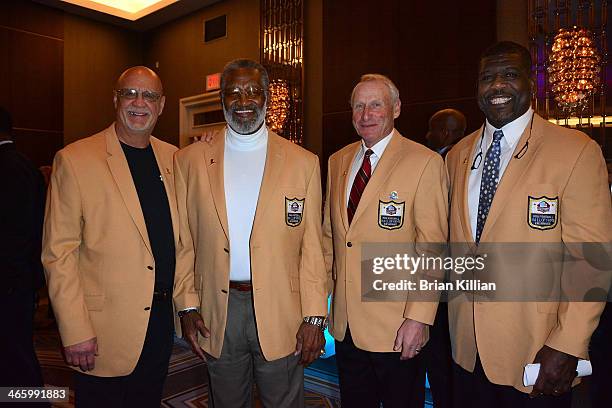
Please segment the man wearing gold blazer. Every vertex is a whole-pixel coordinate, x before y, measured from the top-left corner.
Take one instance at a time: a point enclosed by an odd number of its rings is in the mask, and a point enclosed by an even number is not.
[[[178,220],[172,171],[172,163],[175,147],[150,135],[165,104],[161,80],[152,70],[141,66],[128,69],[118,79],[114,94],[117,121],[100,133],[73,143],[58,152],[55,158],[50,183],[45,219],[42,260],[46,271],[50,298],[55,312],[67,363],[79,371],[75,375],[76,405],[90,407],[159,407],[173,344],[173,290],[175,275],[175,246],[178,242]],[[197,305],[197,294],[174,298],[176,309]]]
[[[224,135],[209,142],[197,142],[178,152],[175,159],[177,196],[181,228],[176,273],[182,277],[181,291],[195,290],[201,297],[200,310],[181,310],[183,335],[191,344],[194,352],[207,360],[212,396],[215,407],[250,406],[254,379],[265,407],[303,407],[303,367],[318,357],[324,344],[323,332],[327,310],[326,274],[321,243],[321,184],[318,158],[313,154],[277,135],[265,126],[266,104],[269,98],[269,78],[263,66],[251,60],[239,59],[227,64],[222,74],[221,85],[222,103],[227,124]]]
[[[609,250],[612,230],[612,213],[605,166],[600,147],[585,134],[550,123],[536,114],[531,107],[534,84],[531,56],[528,50],[514,42],[499,42],[484,51],[479,64],[477,101],[486,118],[486,124],[459,142],[446,157],[451,185],[450,240],[483,251],[488,247],[496,257],[506,256],[507,262],[491,265],[487,272],[504,271],[497,276],[512,287],[510,297],[493,297],[494,301],[476,301],[459,297],[449,301],[449,322],[454,361],[456,402],[459,406],[486,407],[569,407],[571,403],[571,387],[576,384],[577,359],[587,359],[589,339],[597,325],[604,304],[600,302],[583,302],[574,295],[561,302],[557,295],[548,298],[530,297],[544,279],[555,279],[568,289],[566,282],[576,278],[583,284],[597,286],[592,274],[570,274],[568,258],[553,254],[543,263],[520,264],[520,259],[536,259],[553,245],[587,253],[600,246]],[[523,369],[529,363],[540,363],[539,374],[533,387],[523,384]],[[511,243],[521,243],[524,250],[511,259],[507,255],[513,247]],[[604,269],[602,287],[609,288],[609,263]],[[562,265],[561,275],[554,278],[555,265]]]
[[[366,243],[444,243],[447,239],[447,181],[443,161],[439,155],[423,146],[405,138],[394,128],[394,119],[399,116],[401,104],[397,88],[389,78],[376,74],[367,74],[354,88],[351,98],[353,126],[362,139],[333,154],[329,160],[323,232],[326,264],[333,277],[333,298],[329,330],[336,340],[336,348],[342,404],[351,407],[379,407],[381,402],[386,407],[422,407],[424,403],[424,370],[418,365],[418,354],[428,339],[428,325],[433,324],[438,302],[390,301],[362,301],[362,253]]]

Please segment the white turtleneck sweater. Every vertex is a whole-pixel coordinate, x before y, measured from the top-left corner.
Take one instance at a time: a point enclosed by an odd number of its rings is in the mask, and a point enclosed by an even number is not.
[[[230,281],[251,281],[250,252],[250,238],[264,170],[266,157],[268,136],[267,127],[264,125],[253,134],[244,135],[237,133],[227,126],[225,136],[224,165],[224,186],[229,233],[230,253]]]

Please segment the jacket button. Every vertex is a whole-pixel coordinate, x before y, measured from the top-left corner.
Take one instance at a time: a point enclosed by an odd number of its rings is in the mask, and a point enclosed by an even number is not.
[[[227,290],[223,289],[221,289],[221,292],[225,294],[229,293],[228,292]]]
[[[153,270],[153,267],[149,265],[148,267],[147,265],[147,269],[149,270]]]
[[[222,249],[225,251],[223,252],[229,253],[229,249],[227,248]]]
[[[144,310],[146,311],[150,310],[150,307],[145,307]]]
[[[352,247],[352,242],[348,241],[350,242],[347,242],[347,247]]]

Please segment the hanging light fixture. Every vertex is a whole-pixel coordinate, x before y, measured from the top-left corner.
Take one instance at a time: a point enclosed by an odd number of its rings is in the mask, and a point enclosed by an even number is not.
[[[548,66],[549,79],[555,99],[559,107],[569,115],[579,110],[583,110],[589,105],[589,98],[593,95],[600,83],[600,57],[593,40],[592,35],[588,29],[574,27],[567,29],[560,29],[554,38]]]
[[[286,80],[276,79],[271,82],[269,86],[269,99],[267,107],[266,122],[269,128],[275,132],[282,135],[283,131],[289,112],[290,105],[289,86]]]

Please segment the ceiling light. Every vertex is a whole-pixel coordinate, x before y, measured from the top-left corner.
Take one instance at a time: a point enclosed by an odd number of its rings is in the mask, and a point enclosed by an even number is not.
[[[159,10],[177,1],[178,0],[62,0],[64,2],[91,9],[104,13],[116,16],[125,19],[133,21]]]

